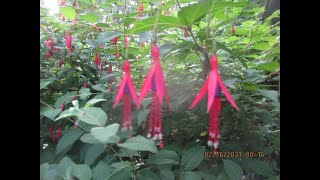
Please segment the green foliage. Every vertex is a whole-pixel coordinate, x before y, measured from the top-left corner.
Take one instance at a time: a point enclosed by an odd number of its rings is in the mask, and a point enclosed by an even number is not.
[[[81,180],[132,179],[164,179],[169,180],[180,179],[184,180],[191,179],[220,180],[249,178],[264,179],[280,179],[280,94],[280,26],[271,24],[271,20],[280,16],[279,10],[270,15],[264,22],[260,20],[265,8],[253,1],[240,0],[236,1],[218,0],[167,0],[164,5],[159,1],[144,0],[144,9],[141,13],[137,11],[139,1],[131,1],[125,5],[125,1],[78,0],[79,8],[72,6],[74,1],[66,1],[67,5],[59,8],[59,14],[48,14],[48,9],[41,7],[40,55],[40,179],[72,179],[76,177]],[[112,107],[123,72],[122,66],[125,59],[129,59],[131,66],[131,73],[138,95],[145,77],[151,65],[151,43],[155,37],[160,48],[161,61],[172,106],[169,112],[166,104],[162,109],[164,149],[159,149],[156,141],[146,138],[151,100],[150,96],[144,98],[140,110],[132,106],[133,128],[133,135],[130,139],[126,131],[121,131],[122,111],[122,101],[116,108]],[[207,145],[209,116],[206,112],[206,100],[202,100],[194,110],[187,109],[203,84],[210,66],[208,62],[214,52],[218,54],[220,75],[240,108],[239,112],[235,111],[222,93],[222,109],[220,123],[220,152],[242,152],[242,157],[234,158],[229,157],[209,158],[204,156],[205,152],[213,152]],[[73,51],[66,49],[66,34],[69,30],[72,36]],[[103,70],[94,64],[95,53],[99,53],[103,64]],[[264,156],[254,157],[246,157],[246,152],[259,152]],[[45,43],[49,38],[53,39],[54,45],[52,50]],[[124,35],[129,37],[129,48],[124,48]],[[62,129],[62,137],[58,137],[58,128]],[[235,36],[231,32],[232,23],[235,28]],[[110,64],[113,70],[110,74],[107,69]],[[112,40],[119,37],[116,46]],[[184,30],[188,30],[188,37],[184,36]],[[115,56],[117,46],[120,57]],[[52,51],[51,58],[45,56]],[[158,34],[153,34],[155,26]],[[53,127],[53,132],[49,132],[49,127]],[[59,61],[64,61],[60,68]],[[56,137],[57,141],[53,141],[52,136]]]

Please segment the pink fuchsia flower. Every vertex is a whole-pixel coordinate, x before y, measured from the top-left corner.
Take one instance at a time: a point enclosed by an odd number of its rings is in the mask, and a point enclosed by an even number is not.
[[[59,127],[57,133],[57,137],[59,140],[62,136],[62,130],[60,126]]]
[[[46,58],[47,60],[54,55],[53,54],[53,53],[50,49],[46,54]]]
[[[66,46],[68,50],[69,48],[69,52],[70,50],[71,52],[72,40],[71,32],[68,32],[66,39]]]
[[[66,4],[65,0],[61,0],[60,5],[61,6],[65,6]]]
[[[83,85],[84,88],[87,88],[88,86],[87,81],[85,81]]]
[[[127,47],[128,47],[128,44],[129,40],[128,36],[125,36],[124,41],[124,46]]]
[[[143,1],[141,1],[139,7],[138,8],[139,12],[142,12],[144,10]]]
[[[65,109],[65,103],[63,103],[60,108],[61,108],[61,111],[64,111]]]
[[[208,94],[207,99],[208,97],[207,104],[207,110],[210,114],[210,124],[209,131],[208,142],[207,142],[209,147],[216,149],[218,148],[220,135],[220,130],[219,126],[220,120],[219,118],[221,110],[221,99],[220,97],[221,91],[224,93],[227,99],[236,110],[239,110],[231,94],[228,90],[223,81],[218,70],[218,58],[216,54],[214,54],[211,59],[211,71],[208,77],[203,86],[194,100],[189,108],[190,109],[194,108],[202,99],[207,94]]]
[[[99,52],[96,52],[95,55],[95,62],[96,66],[99,66],[100,62],[101,64],[100,56]]]
[[[123,77],[122,78],[115,100],[113,107],[114,108],[119,103],[122,98],[123,100],[123,106],[122,125],[122,130],[125,131],[129,131],[129,138],[131,138],[133,126],[132,128],[132,105],[131,100],[133,100],[136,104],[137,102],[137,98],[135,88],[131,77],[130,70],[130,64],[128,60],[126,60],[123,65],[123,69],[125,73]]]
[[[119,37],[115,37],[113,40],[114,44],[117,44],[118,38]]]
[[[120,53],[118,52],[117,52],[114,54],[115,58],[119,58],[120,57]]]

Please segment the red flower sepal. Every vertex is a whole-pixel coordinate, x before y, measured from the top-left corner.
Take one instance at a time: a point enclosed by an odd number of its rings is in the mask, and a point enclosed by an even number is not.
[[[131,99],[133,100],[136,105],[138,103],[135,89],[134,84],[131,77],[130,68],[130,64],[128,60],[127,59],[124,63],[123,69],[125,73],[122,79],[118,89],[113,107],[114,108],[115,108],[123,97],[124,100],[122,122],[122,130],[125,131],[129,130],[129,135],[131,138],[132,128],[132,118]]]

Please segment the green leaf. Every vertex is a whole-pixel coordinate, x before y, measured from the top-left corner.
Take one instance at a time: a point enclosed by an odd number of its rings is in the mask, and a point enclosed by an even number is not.
[[[237,7],[246,7],[249,3],[245,0],[243,1],[238,2],[228,1],[217,1],[214,3],[212,11],[213,11],[213,12],[217,10],[222,9],[224,10],[224,8]]]
[[[142,121],[145,121],[150,111],[149,109],[143,109],[139,111],[138,114],[137,121],[138,119],[138,126],[140,126]]]
[[[221,43],[216,41],[217,49],[221,49],[226,51],[227,52],[231,55],[237,58],[240,62],[245,68],[248,68],[246,63],[244,59],[239,56],[239,55],[235,53],[224,45],[224,44]]]
[[[91,180],[92,176],[92,172],[89,166],[85,164],[80,164],[78,165],[74,165],[72,169],[72,175],[77,177],[80,180]]]
[[[109,175],[105,180],[130,180],[131,178],[131,173],[133,169],[134,168],[130,165],[132,164],[129,164],[118,168],[110,174]]]
[[[212,5],[211,1],[205,1],[207,0],[196,3],[182,8],[181,9],[178,13],[178,17],[179,19],[180,25],[191,25],[198,21],[200,21],[206,14]]]
[[[183,169],[186,170],[192,170],[198,166],[200,165],[200,164],[204,159],[204,155],[205,147],[203,146],[197,146],[189,149],[185,152],[184,153],[181,160],[181,166],[183,166]]]
[[[142,180],[160,180],[160,178],[157,174],[152,171],[148,169],[144,169],[139,172],[141,173],[138,173],[137,179]]]
[[[104,93],[108,93],[110,91],[106,90],[106,89],[103,84],[96,84],[98,85],[94,85],[91,87],[95,90],[100,91]],[[100,80],[101,82],[101,77]]]
[[[45,177],[47,173],[49,166],[49,164],[48,163],[44,163],[40,165],[40,180],[45,180]]]
[[[106,99],[92,99],[88,101],[85,105],[84,109],[86,109],[95,104],[102,101],[106,101]]]
[[[107,164],[109,164],[114,161],[117,156],[116,154],[110,154],[112,155],[107,155],[102,161]]]
[[[119,128],[119,124],[115,123],[105,127],[100,127],[92,128],[91,131],[92,135],[98,140],[102,143],[104,144],[108,143],[108,140],[117,133]]]
[[[70,110],[71,109],[67,110],[66,110],[62,112],[59,116],[60,117],[58,117],[54,120],[56,121],[60,119],[72,116],[78,116],[80,112],[78,110],[74,109]]]
[[[135,22],[137,20],[135,18],[127,17],[128,18],[124,18],[123,22],[126,27],[127,25],[127,27]]]
[[[76,17],[76,13],[75,9],[71,6],[64,6],[66,7],[62,7],[60,8],[62,15],[63,15],[68,18],[72,20],[74,20]]]
[[[156,16],[154,16],[140,21],[136,21],[134,27],[128,31],[126,32],[130,34],[133,33],[138,34],[143,32],[153,30]],[[179,22],[178,18],[170,16],[159,15],[157,27],[157,31],[160,32],[166,29],[179,26]]]
[[[104,76],[101,77],[98,83],[101,84],[105,83],[110,79],[116,76],[117,75],[113,73],[109,73],[111,74],[108,74]],[[107,90],[107,91],[104,89],[95,89],[106,93],[110,91]]]
[[[87,12],[87,13],[83,15],[79,15],[80,18],[91,23],[94,23],[98,21],[99,20],[99,16],[93,13],[91,13]]]
[[[80,120],[86,123],[99,126],[104,126],[107,120],[107,116],[105,112],[100,108],[94,107],[89,107],[88,109],[84,110],[84,112],[79,115],[79,120]]]
[[[85,100],[86,100],[87,97],[91,95],[90,89],[88,88],[84,88],[84,87],[80,89],[79,92],[80,99]]]
[[[105,180],[107,176],[111,173],[112,169],[113,168],[107,165],[107,164],[102,161],[100,161],[97,166],[93,169],[93,180]]]
[[[229,180],[224,170],[220,172],[217,176],[217,180]]]
[[[119,162],[116,162],[112,164],[111,165],[111,166],[116,168],[117,169],[121,168],[125,166],[131,165],[132,164],[128,161],[123,161]]]
[[[177,165],[180,163],[180,158],[179,156],[176,152],[168,150],[161,150],[157,153],[152,155],[151,156],[146,162],[149,164],[164,165],[168,164]]]
[[[161,58],[162,57],[163,57],[175,47],[178,45],[175,44],[166,44],[162,45],[159,47],[160,51]]]
[[[270,99],[275,102],[279,102],[278,99],[278,92],[274,90],[261,90],[259,91],[261,95],[266,97]]]
[[[118,156],[123,157],[129,157],[136,156],[141,157],[140,153],[136,150],[132,150],[124,148],[121,148],[117,154]]]
[[[87,133],[85,134],[82,136],[81,136],[80,140],[85,143],[92,144],[99,144],[100,143],[91,133]]]
[[[201,180],[201,176],[200,176],[197,174],[191,171],[185,171],[186,172],[183,172],[180,174],[180,178],[178,179],[185,180]]]
[[[96,159],[97,158],[104,152],[105,147],[101,144],[97,144],[93,145],[89,148],[85,158],[85,164],[89,165],[90,166]]]
[[[142,136],[138,135],[138,136],[126,140],[125,143],[119,144],[117,145],[120,147],[122,147],[133,150],[147,151],[154,152],[154,153],[158,151],[154,141],[153,141]]]
[[[144,98],[142,104],[144,108],[148,108],[147,107],[151,102],[152,98]]]
[[[61,176],[65,179],[71,179],[71,175],[73,166],[77,165],[68,157],[64,157],[59,163],[58,167],[60,171],[61,172],[59,172]]]
[[[270,48],[270,45],[269,44],[265,42],[263,42],[259,43],[253,44],[255,45],[251,48],[258,50],[266,50]]]
[[[147,32],[143,32],[139,34],[139,44],[141,44],[149,40],[151,40],[152,36],[152,33],[148,31]]]
[[[80,137],[84,132],[80,129],[76,129],[78,130],[70,130],[66,131],[59,141],[57,146],[56,149],[56,154],[58,154],[69,148],[74,144],[76,140],[80,138]]]
[[[56,79],[40,79],[40,90],[44,88],[54,81]]]
[[[195,171],[195,173],[202,177],[204,180],[216,180],[216,176],[211,173],[207,173],[202,171]]]
[[[174,176],[173,172],[167,169],[161,169],[160,171],[160,175],[162,180],[175,180],[175,176]]]
[[[259,119],[257,120],[261,120],[265,122],[266,123],[272,123],[273,119],[272,114],[268,111],[264,109],[256,109],[252,112],[255,112]]]
[[[258,174],[269,177],[273,175],[273,171],[271,165],[264,161],[263,161],[256,159],[250,159],[249,161],[248,159],[248,163],[247,166],[251,169]]]
[[[230,180],[238,180],[242,179],[243,175],[243,172],[241,168],[238,164],[231,160],[223,160],[224,166],[224,170],[225,168],[226,173]]]
[[[73,97],[77,95],[77,92],[73,91],[74,92],[69,92],[62,96],[57,100],[55,104],[55,108],[60,108],[63,103],[67,104],[71,102],[73,98]]]
[[[99,44],[103,44],[122,34],[123,33],[117,32],[102,32],[104,33],[100,33],[95,41],[95,45],[98,46]]]
[[[270,71],[268,72],[273,72],[275,71],[280,67],[278,62],[274,61],[270,62],[264,63],[263,64],[259,64],[256,68],[261,70]]]
[[[55,120],[55,117],[61,112],[61,108],[56,108],[58,109],[49,109],[44,112],[43,115],[48,118],[52,120]]]

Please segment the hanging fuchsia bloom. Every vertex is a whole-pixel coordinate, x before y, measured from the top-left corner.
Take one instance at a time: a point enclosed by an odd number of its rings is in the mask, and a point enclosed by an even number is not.
[[[232,34],[234,37],[235,33],[235,28],[233,23],[232,25]]]
[[[46,54],[46,59],[48,59],[53,56],[53,53],[50,49]]]
[[[127,47],[128,47],[128,44],[129,40],[128,36],[125,36],[124,41],[124,46]]]
[[[110,87],[109,90],[111,93],[113,91],[112,87],[113,79],[110,79],[108,83]],[[110,63],[109,66],[107,70],[107,73],[110,74],[112,73],[112,66]]]
[[[51,51],[55,50],[54,49],[53,44],[54,46],[52,38],[48,38],[45,43],[46,46],[50,48]]]
[[[64,111],[65,109],[65,104],[64,102],[61,106],[61,111]]]
[[[129,130],[129,136],[131,139],[132,133],[132,119],[131,98],[137,105],[137,98],[135,88],[131,77],[130,70],[130,64],[128,60],[127,59],[124,63],[123,69],[125,72],[124,76],[123,76],[117,93],[113,107],[114,108],[119,103],[122,98],[124,99],[123,107],[122,124],[122,130],[125,131]]]
[[[220,96],[221,90],[223,91],[226,97],[233,107],[237,110],[239,110],[239,109],[234,101],[232,96],[228,90],[227,89],[222,80],[218,71],[218,61],[217,56],[218,55],[214,54],[211,59],[211,71],[208,78],[205,82],[203,86],[190,107],[188,108],[190,109],[194,108],[201,100],[205,95],[208,91],[207,112],[210,112],[210,126],[209,131],[208,146],[210,147],[214,147],[214,149],[217,149],[218,147],[220,135],[219,130],[219,119],[221,108],[221,103]]]
[[[62,131],[60,123],[57,131],[57,139],[60,139],[62,136]]]
[[[77,96],[74,96],[72,100],[77,100]]]
[[[95,65],[98,66],[99,66],[101,62],[100,57],[100,56],[99,52],[96,52],[95,55]]]
[[[65,0],[61,0],[60,5],[61,6],[65,6],[66,4]]]
[[[71,52],[72,40],[71,32],[68,32],[66,39],[66,46],[68,50],[69,48],[69,52],[70,50]]]
[[[115,43],[116,53],[113,55],[117,58],[121,57],[120,56],[120,53],[118,51],[117,40],[118,42],[118,37],[116,37],[113,39],[114,45]]]
[[[118,39],[118,37],[115,37],[113,40],[113,41],[116,46]]]
[[[52,125],[49,127],[49,136],[52,141],[55,142],[56,138],[55,139],[54,129]]]
[[[120,53],[118,52],[117,52],[114,54],[115,58],[119,58],[120,57]]]
[[[164,76],[162,68],[160,62],[160,55],[159,48],[154,43],[152,46],[152,53],[153,63],[149,72],[144,81],[138,101],[138,107],[139,109],[144,98],[151,89],[152,91],[152,100],[150,108],[149,120],[148,131],[147,137],[150,138],[153,130],[153,140],[160,140],[159,145],[161,149],[163,147],[162,136],[163,136],[162,131],[162,116],[161,112],[163,101],[164,96],[170,109],[171,107],[169,96],[166,88]]]
[[[138,6],[138,11],[141,12],[144,10],[143,1],[141,1],[139,7]]]
[[[83,85],[84,88],[87,88],[88,86],[87,81],[85,81]]]

